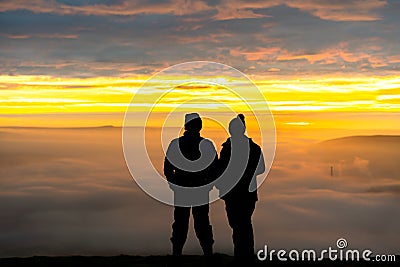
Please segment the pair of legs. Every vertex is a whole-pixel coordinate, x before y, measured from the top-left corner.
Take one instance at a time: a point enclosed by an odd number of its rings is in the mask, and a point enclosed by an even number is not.
[[[196,235],[199,240],[201,246],[205,255],[212,255],[212,246],[214,242],[213,237],[212,231],[212,227],[209,220],[209,204],[193,207],[184,207],[174,206],[174,221],[172,225],[172,235],[171,240],[173,247],[173,255],[181,255],[187,236],[189,224],[190,211],[192,211],[194,222],[194,227]]]
[[[225,201],[227,215],[229,224],[233,231],[233,235],[232,235],[234,247],[234,255],[236,259],[241,260],[249,260],[253,259],[254,255],[254,237],[252,223],[252,215],[254,211],[256,201],[243,199],[238,198],[240,199],[228,200]]]

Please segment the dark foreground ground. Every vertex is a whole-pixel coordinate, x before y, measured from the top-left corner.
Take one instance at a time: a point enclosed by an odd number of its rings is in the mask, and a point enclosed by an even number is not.
[[[202,256],[192,255],[183,256],[179,264],[170,256],[129,256],[125,255],[105,257],[95,256],[77,256],[55,257],[36,256],[25,258],[0,258],[0,267],[22,266],[39,267],[46,267],[55,266],[59,267],[74,266],[84,266],[89,267],[94,266],[98,267],[113,266],[189,266],[193,267],[200,266],[282,266],[313,266],[352,267],[375,266],[399,266],[400,256],[396,256],[396,262],[380,262],[372,261],[368,262],[362,261],[357,262],[351,261],[331,261],[327,260],[314,262],[282,262],[277,260],[261,262],[257,260],[252,264],[235,264],[233,257],[222,254],[216,254],[212,259],[206,260]]]

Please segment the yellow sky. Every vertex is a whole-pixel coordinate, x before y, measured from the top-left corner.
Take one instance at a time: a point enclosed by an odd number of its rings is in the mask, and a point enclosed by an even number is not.
[[[127,77],[67,78],[57,78],[49,76],[0,76],[0,112],[3,116],[1,127],[11,123],[3,117],[8,115],[57,114],[96,113],[122,113],[126,111],[132,97],[149,77]],[[342,77],[330,78],[319,77],[303,79],[276,79],[270,80],[259,78],[253,80],[267,100],[271,111],[275,114],[294,114],[304,112],[318,113],[329,112],[364,112],[393,113],[400,112],[400,76],[393,77],[373,77],[369,78],[353,77]],[[217,86],[199,87],[190,84],[178,88],[166,98],[159,102],[156,111],[164,112],[176,107],[176,103],[202,97],[210,99],[217,102],[221,101],[239,109],[243,108],[243,103],[226,90]],[[142,111],[144,106],[152,103],[151,90],[143,90],[142,106],[135,107],[135,111]],[[309,126],[309,121],[294,120],[284,122],[289,126]],[[223,110],[214,103],[199,106],[209,108],[214,111]],[[158,88],[159,84],[146,84],[151,87]]]

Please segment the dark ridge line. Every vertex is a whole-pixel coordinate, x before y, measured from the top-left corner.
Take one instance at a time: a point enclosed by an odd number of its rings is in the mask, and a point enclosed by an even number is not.
[[[359,140],[364,139],[368,139],[387,138],[391,138],[395,139],[396,138],[400,138],[400,135],[357,135],[353,136],[347,136],[336,138],[326,140],[319,142],[321,143],[325,143],[339,141],[347,141],[353,139],[357,139]]]

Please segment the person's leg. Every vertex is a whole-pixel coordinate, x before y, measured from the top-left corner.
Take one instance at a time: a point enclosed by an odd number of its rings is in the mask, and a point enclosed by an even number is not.
[[[192,208],[192,212],[194,221],[194,227],[196,235],[199,240],[201,246],[205,255],[212,255],[213,251],[212,252],[212,247],[214,242],[213,238],[212,227],[209,220],[209,204],[204,204],[206,205],[197,206]]]
[[[238,226],[238,216],[240,216],[240,212],[236,204],[232,201],[225,201],[225,207],[229,224],[232,229],[232,237],[234,248],[234,255],[237,256],[240,254],[240,236],[240,230]]]
[[[254,237],[251,218],[254,211],[255,205],[254,201],[239,200],[237,201],[230,201],[226,202],[226,209],[229,223],[232,228],[233,232],[234,254],[235,258],[240,260],[244,259],[245,260],[249,258],[254,256]]]
[[[175,206],[174,209],[174,221],[172,225],[172,236],[170,240],[171,240],[173,247],[173,255],[181,255],[187,236],[189,224],[190,211],[190,207],[183,207]]]
[[[241,233],[240,242],[243,246],[243,256],[246,258],[250,258],[254,257],[254,235],[252,223],[252,216],[255,208],[255,204],[254,200],[249,202],[244,204],[246,205],[243,208],[243,220],[240,220],[239,225],[240,223],[239,228],[241,229]]]

